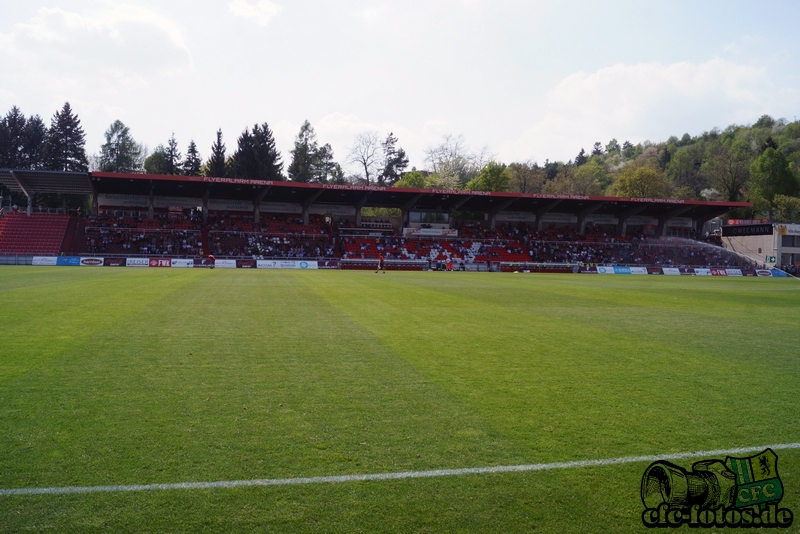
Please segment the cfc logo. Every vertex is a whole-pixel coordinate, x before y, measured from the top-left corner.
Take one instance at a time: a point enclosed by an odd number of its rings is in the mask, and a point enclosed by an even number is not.
[[[715,459],[696,462],[690,472],[668,461],[657,461],[648,466],[643,475],[641,485],[641,496],[645,509],[642,514],[642,520],[645,526],[651,528],[678,527],[683,524],[693,527],[789,528],[794,520],[792,511],[778,506],[783,496],[783,485],[778,475],[777,456],[772,449],[768,448],[754,456],[741,458],[727,457],[724,461]]]

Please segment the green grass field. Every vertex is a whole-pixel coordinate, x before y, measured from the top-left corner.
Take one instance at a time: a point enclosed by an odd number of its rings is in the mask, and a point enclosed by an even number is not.
[[[269,479],[511,465],[608,458],[800,442],[800,284],[796,280],[623,276],[365,272],[2,267],[0,273],[0,489]],[[545,471],[283,486],[52,495],[0,495],[1,531],[281,532],[642,532],[639,484],[647,462]],[[800,449],[776,451],[786,492],[782,505],[800,516]],[[694,460],[676,461],[688,469]]]

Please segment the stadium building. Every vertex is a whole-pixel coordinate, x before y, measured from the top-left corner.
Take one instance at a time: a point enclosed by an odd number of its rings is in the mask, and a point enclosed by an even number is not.
[[[0,170],[0,183],[11,191],[27,196],[27,207],[4,206],[5,216],[0,223],[0,255],[5,263],[35,263],[34,258],[93,258],[119,265],[119,258],[192,259],[212,254],[234,266],[261,266],[254,261],[314,262],[316,266],[334,268],[373,268],[379,256],[385,256],[390,268],[423,269],[445,266],[467,270],[554,270],[606,272],[598,266],[633,267],[639,271],[670,269],[670,274],[696,274],[691,268],[743,268],[752,273],[769,259],[740,248],[727,252],[718,237],[702,235],[705,222],[750,203],[486,192],[482,191],[410,189],[374,186],[334,185],[228,178],[106,173],[73,173],[21,170]],[[91,196],[91,213],[54,213],[33,206],[36,195],[50,193]],[[380,217],[363,215],[367,208],[391,208],[394,216]],[[792,248],[786,247],[790,263],[796,259]]]

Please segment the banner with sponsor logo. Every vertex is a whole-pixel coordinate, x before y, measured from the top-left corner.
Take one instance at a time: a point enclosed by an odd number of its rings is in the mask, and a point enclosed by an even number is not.
[[[252,260],[236,260],[236,267],[239,268],[256,268],[256,261],[258,260],[254,260],[250,259]]]
[[[726,269],[721,269],[713,268],[711,269],[710,270],[711,276],[726,276],[728,275]]]
[[[773,235],[773,224],[761,224],[757,225],[742,225],[722,226],[722,237],[735,236],[750,236],[769,235]]]
[[[149,267],[160,268],[168,268],[172,267],[172,259],[168,258],[149,258]]]
[[[318,261],[301,261],[279,260],[257,260],[257,268],[262,269],[307,269],[314,270],[318,269]]]
[[[81,257],[62,257],[57,257],[57,266],[79,266]]]
[[[59,259],[56,257],[48,257],[34,256],[32,261],[32,265],[39,266],[54,266],[58,265],[57,260]]]
[[[193,267],[198,268],[206,268],[211,267],[214,262],[211,260],[207,258],[194,258],[193,261]]]
[[[662,268],[663,274],[666,275],[681,275],[681,270],[678,268],[668,268],[664,267],[666,268]]]
[[[217,268],[236,268],[237,264],[236,260],[216,259],[213,265]]]
[[[316,263],[318,264],[318,269],[340,269],[340,264],[339,260],[320,260]]]
[[[772,276],[772,272],[769,270],[756,270],[756,275],[760,277],[770,277]]]
[[[209,199],[208,204],[208,210],[229,211],[234,211],[253,212],[254,206],[252,201],[225,199]]]
[[[502,211],[496,214],[496,220],[499,222],[535,222],[536,218],[535,214],[530,212],[510,211]]]
[[[131,267],[149,267],[149,258],[126,258],[126,266]]]
[[[190,259],[172,259],[172,268],[192,268],[194,265],[194,260]]]
[[[644,275],[648,274],[648,269],[644,267],[630,267],[630,274],[639,275]]]
[[[711,269],[703,268],[695,268],[694,270],[694,274],[700,276],[712,276],[712,271]]]
[[[726,269],[726,272],[727,276],[743,276],[743,273],[741,269]]]
[[[778,224],[778,235],[785,236],[783,235],[796,236],[800,236],[800,224]]]
[[[103,263],[104,266],[117,267],[124,267],[126,264],[126,258],[104,258]]]
[[[403,235],[406,237],[458,237],[458,231],[454,229],[424,228],[403,228]]]
[[[80,266],[103,266],[104,262],[104,258],[90,257],[82,257],[80,260]]]

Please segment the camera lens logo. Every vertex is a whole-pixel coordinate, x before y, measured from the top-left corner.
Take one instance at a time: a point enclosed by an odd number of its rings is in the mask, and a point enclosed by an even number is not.
[[[727,457],[724,461],[717,459],[699,461],[693,464],[690,472],[677,465],[667,461],[656,461],[649,465],[643,475],[641,483],[641,496],[645,509],[641,515],[645,527],[656,528],[678,527],[683,524],[693,527],[789,528],[793,523],[793,514],[791,510],[778,507],[784,493],[783,485],[778,475],[777,456],[772,449],[767,449],[751,457]]]

